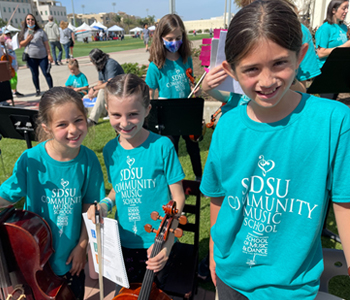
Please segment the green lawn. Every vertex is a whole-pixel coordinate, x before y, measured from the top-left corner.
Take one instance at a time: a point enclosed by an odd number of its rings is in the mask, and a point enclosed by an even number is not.
[[[88,56],[89,52],[94,48],[98,48],[107,53],[116,52],[135,49],[144,48],[144,44],[142,40],[138,38],[126,37],[123,41],[115,40],[111,41],[107,41],[89,42],[88,44],[81,42],[76,42],[74,49],[74,57]],[[204,38],[209,38],[209,34],[204,34],[200,35],[192,36],[194,35],[189,35],[189,40],[200,40]],[[21,59],[24,48],[20,48],[15,51],[18,58],[19,65],[23,65],[25,64]]]
[[[108,121],[103,121],[101,119],[99,124],[91,129],[84,141],[84,144],[95,152],[101,164],[106,184],[106,194],[111,189],[111,185],[107,180],[106,170],[103,159],[102,152],[103,147],[110,139],[114,138],[115,134]],[[0,142],[0,147],[2,155],[3,165],[0,161],[0,184],[11,174],[15,162],[20,155],[26,148],[26,144],[24,140],[16,140],[3,138]],[[209,228],[209,199],[202,197],[201,200],[200,237],[200,261],[208,253]],[[340,276],[331,281],[330,288],[331,293],[345,299],[350,300],[350,279],[346,276]],[[186,151],[185,144],[181,138],[179,150],[179,158],[186,175],[186,179],[193,180],[194,176],[189,157]],[[202,164],[204,167],[208,152],[211,138],[212,130],[207,130],[204,139],[200,144]],[[332,241],[322,237],[322,241],[323,247],[341,249],[341,244]],[[334,232],[337,233],[333,212],[331,210],[327,223],[327,227]],[[215,290],[211,283],[199,283],[204,289]],[[180,239],[183,243],[189,241],[191,237],[186,235]],[[195,201],[190,196],[186,201]],[[114,212],[108,216],[113,217]],[[20,203],[16,206],[21,207]]]

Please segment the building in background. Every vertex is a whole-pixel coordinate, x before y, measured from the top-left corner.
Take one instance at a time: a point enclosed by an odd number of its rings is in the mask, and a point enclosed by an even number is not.
[[[54,21],[58,23],[62,20],[67,21],[66,7],[62,6],[61,1],[51,0],[9,0],[7,1],[0,1],[0,18],[6,22],[10,19],[12,14],[15,10],[18,4],[18,8],[15,13],[11,21],[11,25],[17,28],[21,28],[21,25],[24,20],[26,15],[29,13],[33,14],[37,20],[39,24],[43,25],[47,23],[49,15],[53,15]]]

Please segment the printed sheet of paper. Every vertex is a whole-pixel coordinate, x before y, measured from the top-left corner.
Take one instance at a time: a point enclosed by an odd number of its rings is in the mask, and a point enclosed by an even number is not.
[[[126,288],[129,288],[129,284],[122,253],[120,242],[118,223],[116,220],[108,218],[104,218],[104,224],[101,224],[101,245],[102,253],[103,273],[103,277],[104,277]],[[94,268],[96,273],[100,272],[99,271],[98,264],[98,259],[96,227],[87,217],[87,213],[83,213],[83,216],[86,227],[88,233],[91,252],[93,258]]]
[[[229,75],[222,84],[221,84],[217,87],[215,89],[223,91],[232,92],[237,93],[235,94],[240,94],[244,95],[244,93],[239,83],[231,77]],[[225,51],[225,44],[227,33],[227,31],[220,31],[220,36],[217,49],[215,65],[212,67],[215,67],[222,64],[223,61],[226,60]]]
[[[13,50],[15,50],[19,48],[18,33],[16,33],[12,38],[12,44]]]

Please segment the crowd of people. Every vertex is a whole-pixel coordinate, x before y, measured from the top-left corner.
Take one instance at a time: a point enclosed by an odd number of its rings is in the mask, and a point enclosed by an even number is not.
[[[344,21],[349,7],[349,0],[333,0],[329,3],[325,23],[317,30],[314,44],[309,29],[300,23],[295,6],[286,0],[242,0],[242,6],[230,23],[225,44],[226,60],[219,66],[211,68],[203,81],[202,89],[219,101],[226,103],[213,135],[203,173],[199,145],[183,135],[200,191],[211,200],[209,221],[211,228],[207,266],[220,300],[316,299],[323,267],[321,233],[328,206],[332,203],[346,261],[350,264],[350,187],[347,174],[350,157],[347,146],[350,141],[350,109],[345,105],[335,100],[337,95],[311,95],[306,93],[307,82],[320,74],[328,56],[336,48],[350,46]],[[142,126],[151,109],[151,101],[157,93],[159,99],[187,98],[193,88],[185,72],[193,67],[190,43],[182,20],[177,14],[169,14],[161,18],[150,46],[148,24],[144,26],[141,37],[151,58],[145,81],[133,74],[126,74],[118,62],[98,48],[91,50],[89,57],[98,72],[98,84],[90,86],[76,59],[70,58],[67,63],[71,73],[64,87],[53,87],[51,75],[47,70],[49,62],[61,63],[62,51],[58,42],[66,29],[63,23],[58,32],[51,23],[45,29],[60,34],[45,33],[37,24],[34,16],[28,14],[20,35],[20,45],[26,49],[36,91],[40,94],[38,71],[40,66],[50,88],[40,99],[37,133],[40,143],[22,154],[15,165],[12,176],[0,185],[0,206],[7,206],[25,197],[25,208],[44,217],[52,229],[54,253],[49,260],[56,275],[69,279],[76,299],[84,299],[84,268],[88,238],[81,215],[84,211],[94,223],[96,208],[105,217],[116,206],[115,217],[118,221],[123,255],[129,282],[141,282],[147,268],[158,274],[165,271],[171,249],[164,249],[156,257],[150,257],[154,239],[142,230],[151,211],[158,210],[171,199],[175,201],[180,215],[186,201],[181,181],[185,176],[178,157],[179,136],[160,136]],[[102,113],[107,113],[111,126],[117,134],[103,147],[103,156],[111,189],[106,196],[101,166],[94,152],[82,145],[89,127],[96,126]],[[228,77],[237,80],[245,95],[220,91],[218,87]],[[97,99],[93,109],[88,117],[81,97]],[[55,205],[57,188],[64,190],[59,207]],[[167,276],[158,276],[157,285]],[[58,58],[54,53],[56,46],[60,52]],[[101,199],[96,207],[93,203],[96,199]],[[116,293],[122,288],[117,284]]]

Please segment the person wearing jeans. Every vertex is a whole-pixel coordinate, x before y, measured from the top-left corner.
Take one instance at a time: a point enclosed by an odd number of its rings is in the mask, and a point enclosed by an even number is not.
[[[72,30],[68,28],[68,22],[66,22],[62,20],[60,23],[60,29],[59,27],[60,35],[60,42],[62,45],[65,51],[66,63],[70,62],[69,61],[70,55],[69,56],[70,39],[72,35]]]
[[[57,67],[60,63],[62,66],[62,60],[61,62],[62,56],[62,47],[60,41],[59,43],[60,38],[60,34],[59,29],[57,24],[53,22],[53,17],[51,14],[48,18],[49,22],[45,25],[44,29],[48,37],[48,38],[51,48],[53,59]],[[59,51],[58,55],[58,59],[56,56],[56,46]]]
[[[21,31],[19,35],[20,46],[24,48],[29,57],[27,63],[30,69],[32,74],[32,78],[34,85],[36,89],[36,96],[38,97],[41,95],[39,81],[39,65],[41,69],[49,87],[49,88],[53,88],[53,83],[52,78],[48,70],[49,62],[54,62],[50,52],[50,47],[48,41],[47,35],[39,26],[36,21],[35,17],[31,14],[27,14]]]

